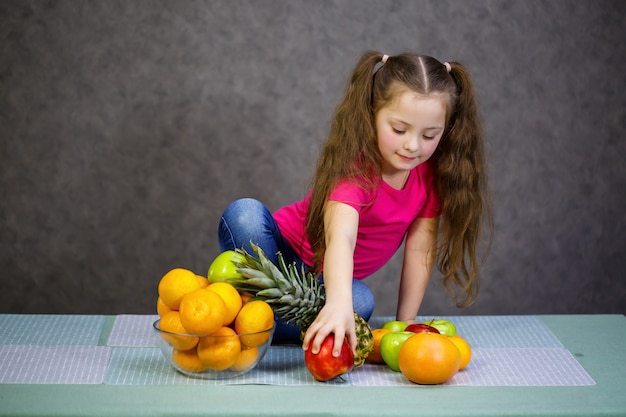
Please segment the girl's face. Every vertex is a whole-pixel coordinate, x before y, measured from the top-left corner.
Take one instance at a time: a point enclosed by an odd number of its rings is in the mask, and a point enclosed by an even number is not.
[[[378,147],[383,159],[383,179],[388,180],[401,176],[406,180],[405,174],[410,170],[429,159],[435,151],[444,132],[448,99],[448,95],[439,93],[427,95],[418,94],[409,90],[403,90],[388,104],[377,112],[375,119]]]

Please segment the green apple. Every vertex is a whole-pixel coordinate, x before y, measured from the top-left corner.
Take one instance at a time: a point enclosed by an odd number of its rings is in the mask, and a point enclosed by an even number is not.
[[[233,250],[228,250],[221,253],[214,259],[209,268],[208,273],[208,279],[210,283],[213,283],[223,281],[234,278],[244,278],[241,274],[237,272],[237,268],[232,261],[241,262],[245,261],[245,256]]]
[[[448,336],[455,336],[457,333],[456,326],[450,321],[442,319],[431,319],[433,320],[424,321],[423,323],[435,328],[440,332],[438,333]]]
[[[398,355],[401,347],[406,340],[416,334],[412,332],[402,331],[392,332],[386,334],[381,338],[380,345],[380,352],[384,361],[389,367],[391,369],[396,372],[400,372],[398,361]]]
[[[392,332],[400,332],[405,330],[408,325],[409,324],[403,321],[393,320],[394,321],[389,321],[383,324],[382,328],[390,330]]]

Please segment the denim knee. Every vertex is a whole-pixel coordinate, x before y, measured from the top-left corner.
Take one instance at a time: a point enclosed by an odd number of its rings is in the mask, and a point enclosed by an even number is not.
[[[250,252],[249,242],[256,239],[262,232],[266,209],[264,205],[257,200],[250,198],[243,198],[234,201],[229,204],[224,211],[220,219],[218,229],[218,238],[221,251],[244,247]]]
[[[359,280],[354,279],[352,287],[353,297],[353,303],[354,309],[361,317],[367,321],[369,320],[373,313],[375,308],[375,299],[373,294],[369,287],[366,284]]]

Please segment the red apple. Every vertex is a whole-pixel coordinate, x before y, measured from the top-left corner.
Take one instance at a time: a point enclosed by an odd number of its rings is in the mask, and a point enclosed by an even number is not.
[[[407,326],[405,330],[410,332],[417,333],[425,332],[430,333],[440,333],[438,329],[434,327],[427,324],[421,323],[412,323]]]
[[[313,354],[311,346],[305,352],[304,356],[306,367],[316,380],[321,381],[328,381],[336,377],[352,370],[354,366],[354,358],[350,346],[345,338],[341,348],[340,356],[334,357],[332,353],[334,342],[334,335],[330,334],[324,340],[321,345],[320,350],[317,354]]]

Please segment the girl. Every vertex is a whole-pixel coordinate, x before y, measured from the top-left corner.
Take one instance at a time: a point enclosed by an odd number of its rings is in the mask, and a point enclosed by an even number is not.
[[[312,189],[303,200],[282,208],[272,214],[260,202],[250,199],[236,200],[226,209],[220,222],[219,235],[221,250],[243,247],[250,252],[249,241],[255,241],[275,263],[275,254],[280,251],[288,262],[302,264],[322,274],[326,292],[326,303],[304,337],[302,348],[317,352],[327,334],[335,334],[334,352],[337,356],[345,336],[354,350],[356,342],[353,309],[367,321],[374,311],[374,297],[362,280],[380,269],[405,241],[396,319],[414,323],[433,268],[437,264],[446,286],[457,299],[456,286],[463,293],[456,305],[467,307],[476,299],[479,290],[477,252],[477,245],[484,213],[491,225],[491,217],[486,196],[486,170],[483,152],[483,138],[478,118],[473,90],[467,69],[457,62],[442,63],[431,57],[406,53],[389,57],[376,52],[367,52],[360,60],[353,73],[344,97],[335,111],[330,132],[317,165]],[[292,326],[279,325],[274,336],[276,340],[298,339],[299,331]]]

